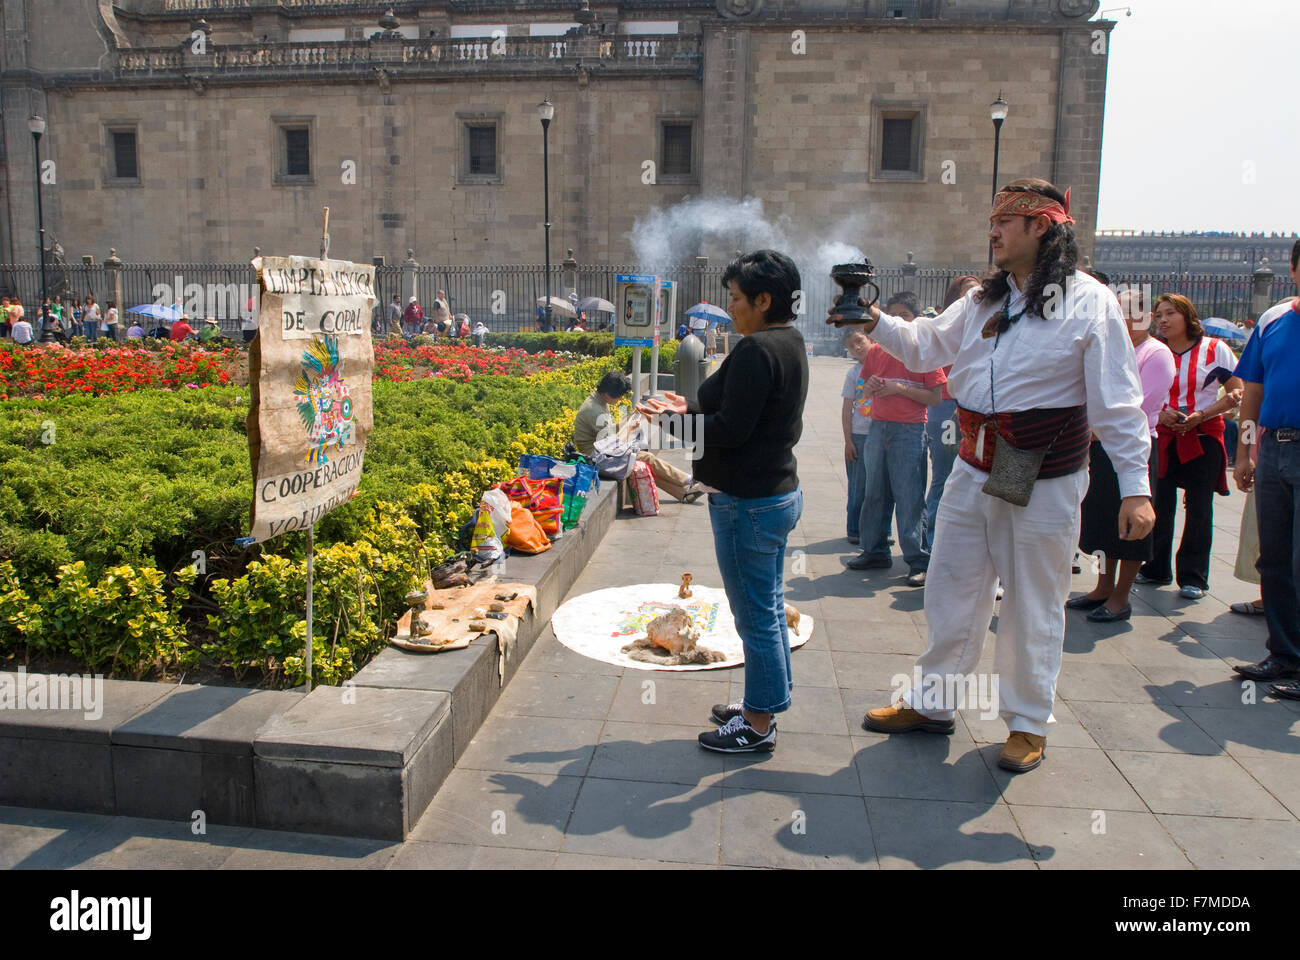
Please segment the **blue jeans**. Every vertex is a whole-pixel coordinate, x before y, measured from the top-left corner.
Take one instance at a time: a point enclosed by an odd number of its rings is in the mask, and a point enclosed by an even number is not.
[[[931,467],[931,479],[925,507],[924,547],[928,550],[932,547],[939,503],[942,497],[943,489],[959,451],[959,443],[945,444],[942,439],[945,432],[959,441],[960,436],[956,424],[956,400],[949,399],[929,408],[926,435]],[[944,426],[951,420],[952,427]]]
[[[851,538],[860,538],[860,517],[865,491],[865,472],[863,468],[865,447],[869,434],[851,434],[857,455],[856,461],[845,463],[848,485],[847,524],[847,535]],[[894,506],[892,494],[888,490],[888,481],[885,477],[887,506],[884,524],[878,535],[867,539],[867,545],[886,540],[889,535],[891,527],[890,519]]]
[[[98,321],[83,321],[82,326],[84,329],[84,335],[88,340],[93,342],[98,339],[99,333],[99,325]]]
[[[792,685],[788,628],[785,618],[783,576],[787,539],[802,514],[803,501],[801,488],[789,493],[770,497],[742,499],[720,493],[709,495],[710,519],[724,588],[745,653],[745,679],[744,708],[752,713],[780,713],[790,708]]]
[[[1271,654],[1292,665],[1300,664],[1300,604],[1297,600],[1297,585],[1300,577],[1300,442],[1279,443],[1271,431],[1265,430],[1261,435],[1255,475],[1255,504],[1259,526],[1260,551],[1257,566],[1261,579],[1261,591],[1268,628],[1267,649]]]
[[[899,544],[910,572],[924,572],[929,566],[929,552],[923,542],[925,495],[925,423],[875,421],[869,434],[864,456],[865,492],[860,522],[860,530],[877,532],[889,522],[887,490],[893,493],[898,523]],[[872,545],[862,544],[868,556],[889,557],[891,552],[882,536]]]
[[[1228,459],[1228,467],[1231,468],[1234,464],[1235,456],[1239,435],[1239,425],[1235,419],[1231,419],[1224,417],[1225,434],[1224,441]]]

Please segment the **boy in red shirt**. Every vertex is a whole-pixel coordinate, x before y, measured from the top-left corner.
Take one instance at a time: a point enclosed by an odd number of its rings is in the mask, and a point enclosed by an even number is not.
[[[926,473],[925,434],[928,407],[939,403],[946,376],[942,370],[920,373],[908,369],[879,346],[874,344],[863,362],[862,377],[866,380],[866,392],[872,396],[871,413],[872,424],[864,451],[865,492],[859,526],[861,533],[889,528],[887,493],[893,491],[900,546],[909,569],[908,584],[923,587],[930,554],[923,541]],[[863,553],[848,562],[849,569],[886,569],[893,565],[888,545],[882,537],[875,543],[863,542]],[[887,302],[886,313],[911,319],[905,305],[916,300],[914,295],[902,291]]]

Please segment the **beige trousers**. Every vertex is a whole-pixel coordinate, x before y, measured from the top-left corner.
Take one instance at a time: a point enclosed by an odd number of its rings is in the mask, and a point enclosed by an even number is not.
[[[1260,584],[1260,577],[1256,567],[1260,552],[1258,522],[1253,489],[1247,494],[1243,509],[1234,575],[1237,579],[1251,583]]]
[[[657,487],[680,501],[685,494],[686,488],[690,481],[690,475],[665,461],[649,451],[640,451],[637,456],[638,460],[647,464],[653,470]]]

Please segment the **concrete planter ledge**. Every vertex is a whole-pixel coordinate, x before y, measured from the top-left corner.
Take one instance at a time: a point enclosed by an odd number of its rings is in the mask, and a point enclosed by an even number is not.
[[[502,657],[495,636],[476,638],[468,648],[437,654],[413,654],[390,646],[342,687],[316,687],[307,697],[295,692],[105,680],[94,717],[84,709],[0,709],[0,805],[189,821],[198,810],[211,823],[402,841],[412,829],[606,533],[617,509],[617,484],[603,481],[577,526],[541,555],[508,557],[504,579],[536,587],[538,604],[520,624],[516,638]]]

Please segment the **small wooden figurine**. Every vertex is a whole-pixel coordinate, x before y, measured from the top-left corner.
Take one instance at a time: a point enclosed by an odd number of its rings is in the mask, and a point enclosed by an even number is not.
[[[688,599],[692,597],[692,592],[690,586],[692,579],[692,574],[685,572],[682,576],[682,584],[679,590],[678,597],[684,599]]]

